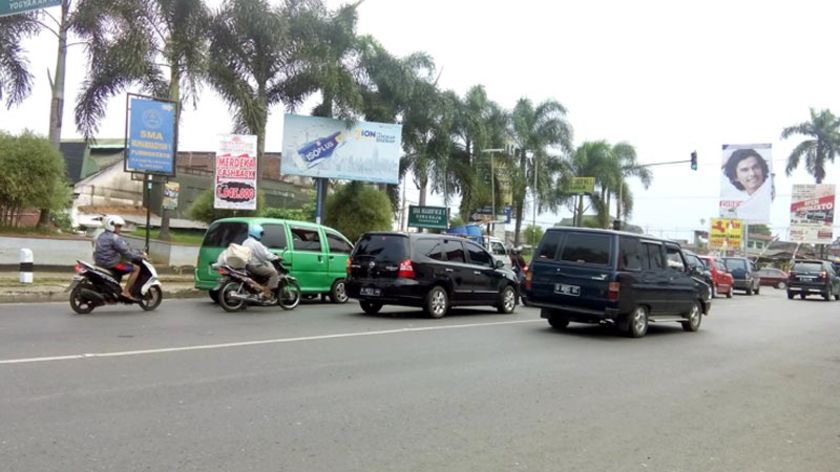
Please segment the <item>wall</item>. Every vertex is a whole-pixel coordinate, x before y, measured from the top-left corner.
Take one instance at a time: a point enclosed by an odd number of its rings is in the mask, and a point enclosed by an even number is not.
[[[35,267],[47,265],[56,266],[75,266],[77,258],[93,263],[93,250],[92,241],[85,239],[66,239],[34,238],[0,237],[0,265],[12,265],[20,263],[20,251],[23,247],[33,251]]]
[[[194,266],[198,256],[199,246],[191,246],[154,240],[150,240],[149,255],[156,265],[181,267],[182,266]],[[123,236],[126,241],[134,248],[142,250],[145,245],[145,239],[133,236]]]

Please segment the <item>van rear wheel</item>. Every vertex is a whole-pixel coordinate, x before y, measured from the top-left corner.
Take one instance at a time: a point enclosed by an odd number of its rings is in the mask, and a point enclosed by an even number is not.
[[[548,318],[548,322],[551,327],[557,330],[563,330],[568,327],[569,321],[560,317],[556,316],[552,316]]]
[[[381,303],[365,301],[359,301],[360,306],[365,313],[369,315],[374,315],[378,313],[384,305]]]
[[[681,322],[682,326],[685,331],[691,332],[695,332],[699,330],[701,324],[702,316],[702,311],[699,302],[695,301],[692,306],[687,316],[687,321]]]

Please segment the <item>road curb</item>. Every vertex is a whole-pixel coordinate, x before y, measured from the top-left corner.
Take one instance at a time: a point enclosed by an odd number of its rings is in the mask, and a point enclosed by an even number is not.
[[[61,289],[38,292],[25,291],[0,293],[0,304],[21,303],[34,303],[63,302],[68,301],[69,293]],[[163,289],[164,300],[171,299],[176,299],[197,298],[206,296],[205,292],[194,288],[181,288],[170,290]]]

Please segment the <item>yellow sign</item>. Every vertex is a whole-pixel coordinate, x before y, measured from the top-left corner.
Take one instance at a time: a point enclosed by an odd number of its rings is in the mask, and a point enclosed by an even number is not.
[[[593,193],[595,185],[595,177],[572,177],[568,187],[568,192],[574,194],[580,194]]]
[[[743,225],[743,221],[735,219],[713,218],[711,221],[711,229],[709,235],[709,246],[716,249],[725,248],[731,249],[736,248],[740,248],[742,243]]]

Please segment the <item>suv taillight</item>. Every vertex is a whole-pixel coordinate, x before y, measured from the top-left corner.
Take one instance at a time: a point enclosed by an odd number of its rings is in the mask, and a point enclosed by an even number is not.
[[[400,263],[398,274],[398,278],[415,278],[415,272],[411,260],[407,259]]]
[[[608,300],[613,301],[618,300],[620,290],[620,286],[619,282],[610,282],[608,288]]]
[[[533,273],[530,271],[528,271],[525,276],[525,286],[526,290],[530,290],[532,287],[532,283]]]
[[[350,257],[348,257],[346,263],[346,275],[349,276],[351,275],[351,267],[352,261]]]

